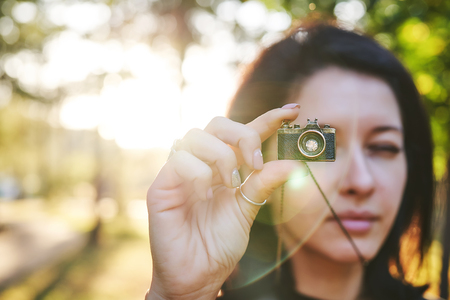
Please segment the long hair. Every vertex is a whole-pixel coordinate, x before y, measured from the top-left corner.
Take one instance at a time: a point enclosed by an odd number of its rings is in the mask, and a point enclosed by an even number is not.
[[[405,258],[401,257],[400,244],[402,237],[409,236],[410,245],[416,245],[412,248],[419,257],[421,262],[431,243],[432,236],[431,223],[433,207],[434,189],[432,162],[432,141],[428,118],[419,94],[410,74],[394,55],[370,38],[356,33],[343,30],[330,25],[318,24],[298,29],[289,36],[264,50],[259,57],[249,68],[231,103],[228,114],[231,119],[239,122],[246,123],[269,110],[280,107],[291,99],[293,93],[302,81],[323,68],[334,66],[374,76],[383,80],[390,86],[395,95],[401,114],[404,131],[404,142],[407,161],[407,181],[401,205],[393,226],[379,252],[366,268],[364,283],[364,291],[376,299],[412,299],[412,295],[423,292],[416,289],[404,282],[404,271]],[[389,264],[396,266],[398,275],[394,279],[389,272]]]

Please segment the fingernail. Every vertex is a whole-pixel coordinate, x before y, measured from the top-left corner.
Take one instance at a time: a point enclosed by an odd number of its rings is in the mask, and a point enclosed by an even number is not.
[[[261,170],[263,167],[263,158],[262,153],[260,149],[258,149],[254,151],[253,156],[253,165],[254,169],[259,170]]]
[[[284,109],[289,109],[300,108],[300,105],[296,103],[289,103],[291,104],[287,104],[281,107]]]
[[[232,181],[232,187],[234,187],[235,188],[240,186],[241,184],[241,180],[239,172],[237,168],[235,168],[232,173],[231,179]]]
[[[213,200],[213,195],[214,197],[213,192],[212,188],[211,187],[207,192],[207,200]]]

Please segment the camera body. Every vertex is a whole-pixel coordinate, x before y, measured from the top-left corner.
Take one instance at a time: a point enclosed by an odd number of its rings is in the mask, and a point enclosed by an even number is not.
[[[302,129],[299,124],[290,125],[290,121],[283,121],[283,122],[277,133],[278,143],[278,160],[297,160],[304,161],[327,162],[335,161],[336,157],[336,148],[335,129],[326,124],[321,129],[316,118],[314,122],[307,118],[307,125]]]

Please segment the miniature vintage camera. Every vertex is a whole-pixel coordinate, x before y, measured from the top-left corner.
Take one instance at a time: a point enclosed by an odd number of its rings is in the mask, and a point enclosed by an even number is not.
[[[285,120],[281,126],[277,133],[278,141],[278,160],[284,160],[316,161],[318,162],[335,161],[336,155],[336,148],[335,129],[326,124],[321,129],[316,118],[314,122],[307,118],[307,124],[304,128],[300,128],[300,125],[296,124],[292,126],[289,121]]]

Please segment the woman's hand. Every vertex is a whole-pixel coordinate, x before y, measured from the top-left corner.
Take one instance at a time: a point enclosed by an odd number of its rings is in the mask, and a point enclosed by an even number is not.
[[[261,142],[265,140],[277,130],[284,119],[296,119],[300,106],[288,105],[283,108],[270,111],[245,125],[220,117],[213,119],[204,130],[194,129],[188,132],[178,145],[177,150],[165,164],[149,189],[147,198],[150,232],[150,240],[153,262],[153,275],[152,284],[147,299],[215,299],[218,291],[245,252],[248,243],[250,230],[259,208],[243,199],[236,187],[241,183],[237,170],[243,164],[254,171],[247,179],[242,188],[243,193],[255,202],[263,202],[279,186],[285,182],[292,171],[303,166],[293,161],[274,161],[263,164],[261,152]]]

